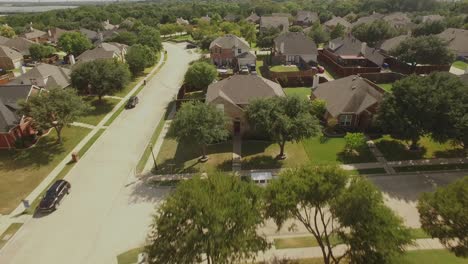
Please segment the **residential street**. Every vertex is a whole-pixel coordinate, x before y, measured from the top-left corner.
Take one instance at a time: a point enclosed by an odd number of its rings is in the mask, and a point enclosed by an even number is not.
[[[186,51],[183,44],[165,44],[169,59],[160,71],[147,85],[139,95],[140,102],[134,109],[124,111],[97,141],[66,177],[72,186],[70,195],[64,199],[58,210],[49,215],[32,218],[0,252],[0,263],[29,264],[97,264],[116,263],[116,255],[132,248],[139,246],[144,242],[155,206],[168,191],[160,189],[156,192],[150,188],[135,182],[134,173],[135,167],[161,117],[163,116],[167,104],[177,93],[190,60],[197,59],[197,55]]]

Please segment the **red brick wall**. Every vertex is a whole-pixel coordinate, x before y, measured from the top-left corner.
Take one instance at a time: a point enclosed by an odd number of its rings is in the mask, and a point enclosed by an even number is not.
[[[230,49],[220,49],[219,47],[215,47],[210,50],[210,56],[213,63],[221,63],[222,60],[229,60],[234,61],[235,55],[234,57],[234,52]]]

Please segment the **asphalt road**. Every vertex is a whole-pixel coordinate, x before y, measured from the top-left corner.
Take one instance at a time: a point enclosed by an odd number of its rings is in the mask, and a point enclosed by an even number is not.
[[[135,181],[134,174],[136,165],[160,119],[164,114],[166,106],[177,93],[190,60],[196,59],[197,55],[187,52],[182,45],[164,44],[169,56],[166,64],[139,95],[140,102],[134,109],[124,111],[104,133],[66,177],[72,184],[71,194],[63,200],[58,210],[49,215],[35,217],[28,221],[9,243],[0,252],[0,264],[99,264],[116,263],[116,255],[129,249],[139,246],[144,243],[154,209],[167,192],[162,189],[154,190]]]

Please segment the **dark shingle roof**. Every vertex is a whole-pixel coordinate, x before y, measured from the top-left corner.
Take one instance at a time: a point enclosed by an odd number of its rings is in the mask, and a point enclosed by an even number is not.
[[[289,21],[287,17],[272,16],[268,17],[262,16],[260,19],[260,27],[263,28],[282,28],[283,32],[288,31],[289,25]]]
[[[70,78],[71,70],[69,69],[48,64],[39,64],[39,65],[30,70],[24,74],[18,77],[10,83],[13,84],[27,84],[31,85],[33,84],[40,87],[48,89],[55,88],[64,88],[70,85]]]
[[[440,37],[443,40],[447,42],[450,49],[458,55],[461,56],[468,56],[468,30],[453,28],[449,28],[436,36]]]
[[[370,47],[365,45],[364,55],[362,52],[362,47],[364,43],[352,36],[347,36],[343,37],[340,37],[330,41],[329,46],[326,48],[335,54],[341,56],[355,56],[357,57],[362,56],[369,60],[378,65],[382,65],[384,60],[384,56],[376,49]]]
[[[24,56],[26,56],[30,55],[29,50],[30,46],[35,43],[31,41],[21,37],[16,37],[9,40],[5,43],[4,42],[4,46],[7,46],[19,52]]]
[[[352,25],[353,27],[358,25],[363,24],[371,23],[375,21],[383,18],[384,16],[384,15],[379,13],[375,13],[369,16],[361,17],[355,21]]]
[[[0,132],[7,132],[14,126],[19,122],[20,117],[15,113],[19,108],[17,102],[21,99],[27,99],[33,86],[29,85],[1,85],[0,88]]]
[[[210,49],[216,45],[222,48],[223,49],[242,48],[244,50],[249,50],[250,48],[249,44],[243,39],[231,34],[226,34],[228,35],[221,36],[217,38],[211,42],[209,47]]]
[[[250,16],[245,19],[245,20],[255,23],[259,21],[260,19],[260,18],[256,13],[252,12]]]
[[[23,58],[23,55],[20,53],[6,46],[1,46],[0,44],[0,57],[6,57],[13,61],[15,61],[19,60]]]
[[[275,47],[277,51],[281,51],[281,46],[283,46],[282,54],[303,54],[301,55],[310,54],[317,54],[317,47],[314,41],[301,32],[286,32],[276,37],[274,41]]]
[[[314,23],[319,20],[318,14],[315,12],[300,10],[302,11],[298,11],[296,17],[296,21],[306,23]]]
[[[391,51],[391,50],[395,48],[402,42],[410,37],[409,35],[401,35],[399,36],[385,40],[379,45],[378,46],[381,50],[387,53]]]
[[[277,83],[256,75],[235,75],[210,85],[207,92],[206,101],[208,103],[220,97],[236,105],[246,105],[253,99],[264,98],[278,96],[285,96],[282,87]]]
[[[371,85],[369,81],[360,77],[355,75],[350,76],[324,83],[319,84],[318,88],[313,91],[314,96],[325,101],[327,110],[333,117],[337,117],[342,113],[354,113],[359,114],[375,104],[380,102],[383,97],[383,93]]]
[[[346,28],[346,29],[350,29],[352,27],[351,23],[350,23],[345,19],[341,17],[334,16],[333,18],[325,22],[324,25],[328,27],[335,27],[339,24],[340,24]]]

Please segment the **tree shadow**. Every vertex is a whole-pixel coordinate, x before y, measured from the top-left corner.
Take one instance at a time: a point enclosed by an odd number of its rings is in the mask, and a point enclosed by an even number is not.
[[[128,204],[146,203],[148,202],[154,204],[159,203],[165,200],[171,189],[163,187],[159,187],[156,185],[146,181],[137,181],[125,187],[131,189],[131,193],[128,199]]]
[[[345,164],[360,163],[377,162],[376,158],[372,155],[371,151],[366,147],[359,151],[357,155],[346,151],[342,151],[338,153],[337,154],[337,160]]]
[[[437,158],[462,158],[466,157],[467,153],[466,152],[463,148],[454,148],[456,149],[451,149],[440,151],[436,151],[434,152],[434,156]]]
[[[425,147],[420,147],[420,149],[414,151],[408,149],[407,145],[399,141],[395,140],[387,140],[385,139],[380,141],[376,142],[376,146],[382,153],[386,159],[390,161],[405,160],[415,160],[423,158],[427,151]]]
[[[268,141],[251,140],[249,141],[243,141],[242,144],[242,157],[246,157],[262,153],[264,153],[268,147],[275,143]]]
[[[90,116],[92,117],[96,116],[100,116],[108,113],[113,109],[116,103],[107,98],[104,98],[100,101],[95,98],[89,99],[87,97],[86,101],[88,101],[91,106],[91,110],[86,113],[86,116]]]
[[[265,155],[258,155],[260,156],[255,156],[250,158],[244,159],[243,158],[242,165],[242,169],[248,170],[257,169],[277,169],[282,167],[283,166],[283,162],[273,157]]]

